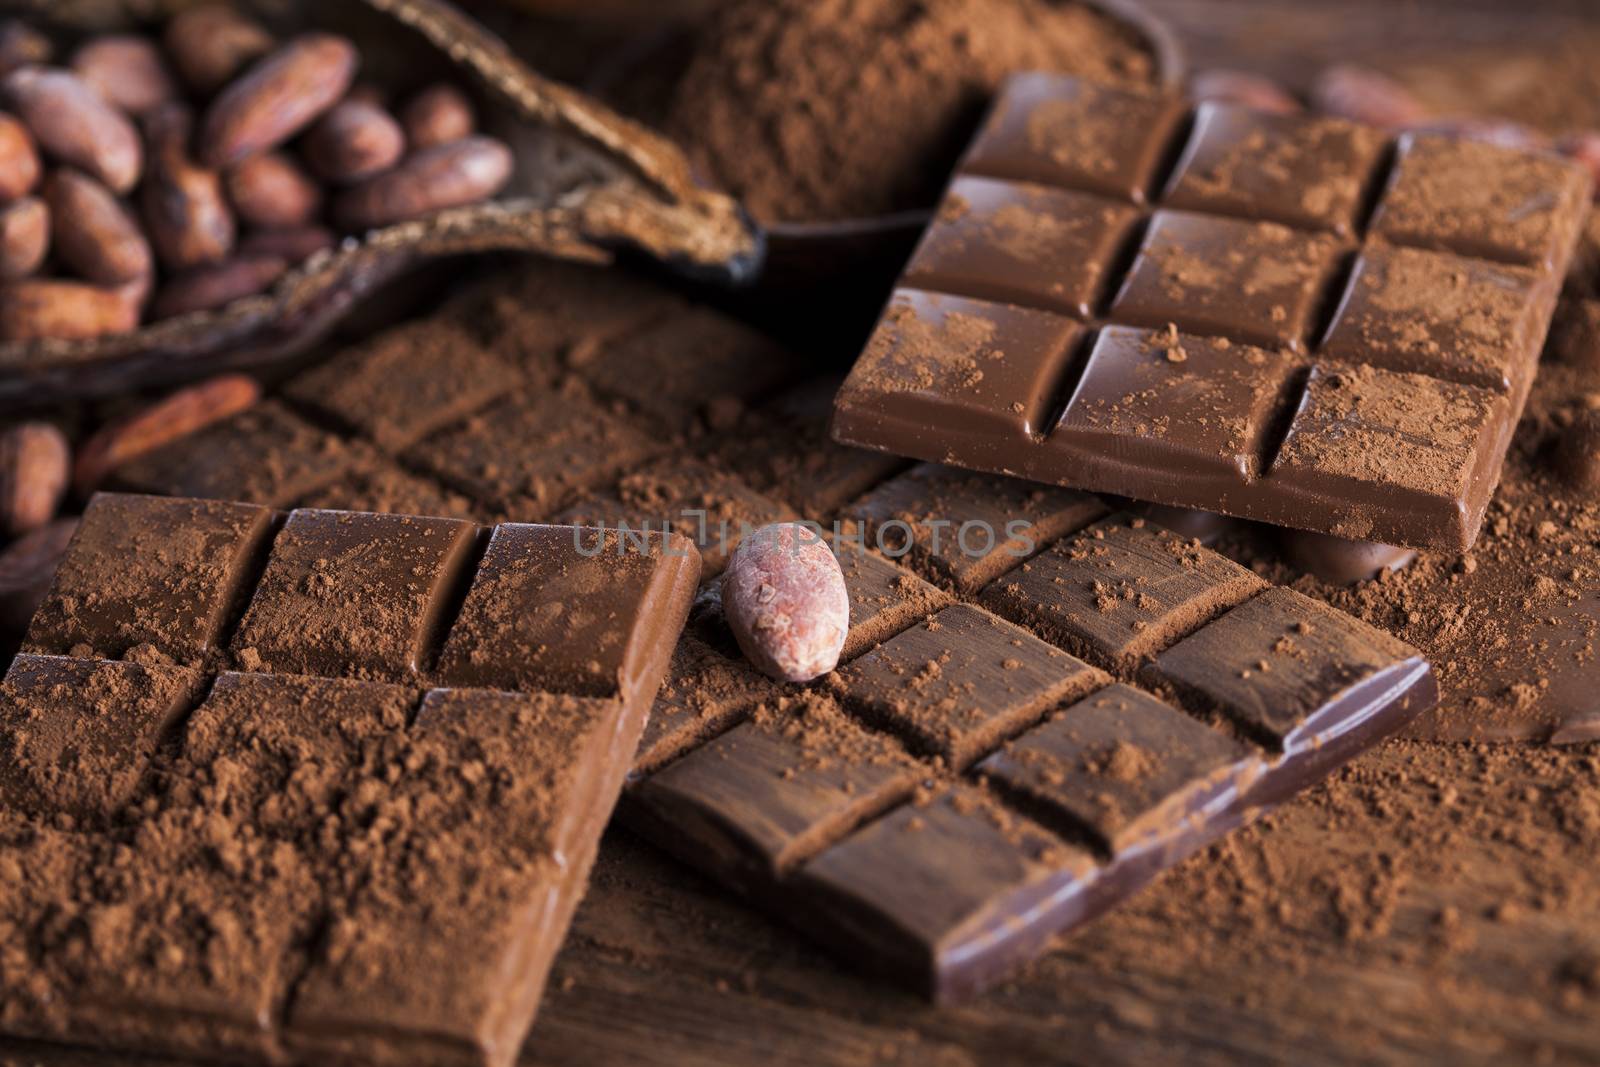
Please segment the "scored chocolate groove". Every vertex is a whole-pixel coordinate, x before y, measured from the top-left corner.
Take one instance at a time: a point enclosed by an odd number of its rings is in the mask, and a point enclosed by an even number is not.
[[[243,1063],[511,1063],[524,1039],[695,591],[700,563],[688,540],[659,533],[624,546],[603,531],[311,509],[283,513],[246,503],[106,494],[95,496],[0,692],[0,923],[14,949],[0,996],[0,1033]],[[16,851],[32,839],[37,857]]]
[[[1048,74],[1014,76],[976,138],[837,402],[833,431],[839,441],[908,456],[1369,540],[1460,550],[1471,548],[1536,369],[1537,360],[1589,198],[1586,174],[1557,157],[1436,136],[1389,134],[1334,118],[1259,114],[1236,106],[1144,94]]]
[[[660,336],[698,338],[674,373],[695,377],[702,349],[711,365],[705,380],[726,386],[731,362],[762,357],[771,364],[723,402],[637,408],[586,370],[615,363],[612,345],[653,334],[689,310],[679,305],[641,321],[635,308],[658,290],[642,289],[623,329],[606,316],[582,331],[559,316],[575,301],[634,286],[627,279],[550,266],[529,274],[530,295],[499,295],[457,313],[510,340],[526,387],[483,398],[448,423],[419,412],[388,417],[381,443],[363,390],[342,389],[339,401],[291,402],[310,423],[346,408],[328,432],[368,461],[357,478],[330,477],[300,503],[450,513],[486,520],[670,521],[692,538],[700,531],[674,513],[685,505],[705,511],[711,535],[701,547],[711,574],[731,547],[716,526],[794,516],[842,524],[838,552],[851,595],[851,622],[838,684],[808,689],[778,685],[746,665],[722,619],[714,580],[701,592],[638,747],[626,809],[637,828],[697,866],[743,888],[781,918],[802,924],[852,966],[874,969],[911,988],[945,998],[974,992],[1040,950],[1050,934],[1103,910],[1176,858],[1347,758],[1433,700],[1431,676],[1410,650],[1376,644],[1393,662],[1367,672],[1394,686],[1388,702],[1368,696],[1360,709],[1329,701],[1331,723],[1287,700],[1284,714],[1325,746],[1284,759],[1265,716],[1138,672],[1147,662],[1266,595],[1260,579],[1212,554],[1112,515],[1106,501],[1082,492],[898,459],[828,441],[825,422],[838,381],[812,377],[750,408],[775,380],[798,381],[813,372],[724,321],[718,330],[704,314]],[[1112,683],[1131,683],[1162,711],[1174,749],[1140,736],[1082,740],[1087,756],[1072,772],[1095,794],[1149,790],[1149,808],[1128,798],[1122,823],[1075,821],[1068,799],[1041,801],[990,762],[1022,738],[1018,761],[1081,718]],[[1191,781],[1160,802],[1176,767],[1200,767],[1186,724],[1249,754],[1217,788]],[[1153,584],[1125,574],[1085,585],[1070,550],[1085,535],[1142,568],[1170,561],[1175,570]],[[527,441],[500,434],[504,410],[565,445],[555,472],[519,482],[510,470],[554,470]],[[135,473],[178,481],[205,441],[175,444]],[[616,469],[615,436],[582,427],[589,418],[648,432],[650,443]],[[1369,631],[1336,614],[1315,662],[1347,658],[1336,641]],[[1270,665],[1296,648],[1251,631],[1231,656],[1257,642]],[[1113,851],[1109,841],[1158,827],[1166,844]],[[1357,693],[1362,667],[1351,653],[1349,671],[1318,676]],[[927,886],[918,898],[871,896],[874,887]],[[1205,809],[1193,825],[1166,817],[1191,799]],[[357,350],[332,362],[356,374],[370,357]],[[663,348],[637,340],[629,347],[661,365]],[[422,350],[384,363],[447,361]],[[412,327],[373,343],[406,348]],[[986,857],[982,871],[947,859],[967,854]],[[896,557],[858,547],[852,531]],[[295,397],[336,392],[289,388]],[[784,798],[764,809],[755,794]],[[246,432],[239,419],[217,433]]]

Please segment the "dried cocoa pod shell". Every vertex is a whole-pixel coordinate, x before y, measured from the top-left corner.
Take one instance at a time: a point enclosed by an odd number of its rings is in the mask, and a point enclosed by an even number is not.
[[[229,199],[240,220],[250,225],[269,229],[302,227],[312,223],[320,214],[323,198],[322,189],[291,156],[281,152],[265,152],[251,157],[230,170],[224,179]]]
[[[70,69],[108,102],[131,115],[142,115],[163,104],[178,98],[179,90],[157,45],[145,36],[120,34],[99,36],[86,42],[75,51],[69,63]]]
[[[352,42],[331,34],[312,33],[295,39],[260,61],[228,85],[209,106],[203,120],[196,145],[197,158],[208,167],[225,168],[236,164],[254,154],[275,148],[305,129],[343,97],[353,81],[359,57]]]
[[[88,496],[118,467],[139,456],[248,409],[260,399],[260,385],[245,375],[227,374],[181,389],[139,412],[103,427],[82,444],[73,469],[72,486],[80,496]]]
[[[439,84],[422,89],[408,101],[400,112],[400,120],[409,148],[416,151],[463,139],[476,131],[476,117],[472,103],[458,87],[448,84]]]
[[[28,421],[11,426],[0,434],[0,529],[12,536],[24,534],[44,526],[54,518],[66,491],[71,465],[71,448],[60,429],[48,422]]]
[[[139,135],[129,120],[74,74],[63,69],[27,65],[8,74],[0,87],[10,108],[26,126],[34,141],[46,153],[95,177],[120,196],[134,188],[142,172],[143,153]]]
[[[509,147],[491,138],[478,135],[417,152],[395,168],[342,192],[334,201],[334,216],[339,225],[351,230],[373,229],[424,216],[440,210],[474,204],[492,197],[508,182],[515,164]]]
[[[159,258],[168,269],[182,271],[218,262],[229,256],[236,238],[236,224],[226,197],[220,173],[200,165],[190,156],[188,147],[194,120],[186,105],[172,102],[157,109],[148,118],[149,156],[148,172],[141,194],[142,216]]]
[[[0,282],[19,280],[35,273],[43,263],[49,250],[51,225],[49,208],[37,197],[22,197],[0,208]]]
[[[273,50],[276,41],[264,27],[227,3],[213,3],[186,9],[172,19],[164,33],[165,47],[180,75],[194,91],[208,96],[227,83],[251,63]]]
[[[85,280],[107,286],[116,286],[149,276],[153,269],[152,251],[144,232],[118,199],[100,182],[71,168],[60,168],[50,175],[44,186],[44,198],[50,209],[53,245],[59,259]]]
[[[396,165],[406,150],[406,138],[398,121],[381,107],[367,102],[347,99],[336,105],[316,122],[306,135],[304,149],[306,157],[316,172],[327,181],[344,184],[357,182],[381,173]]]

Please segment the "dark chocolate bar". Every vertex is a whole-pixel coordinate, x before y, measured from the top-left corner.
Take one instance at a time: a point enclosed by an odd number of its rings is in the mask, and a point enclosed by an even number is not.
[[[1550,155],[1425,134],[1389,135],[1338,119],[1260,114],[1219,102],[1198,105],[1055,75],[1014,76],[974,142],[858,363],[836,399],[835,440],[906,456],[1360,539],[1454,550],[1471,548],[1537,367],[1538,356],[1588,203],[1589,179],[1577,165]]]
[[[255,504],[100,494],[94,500],[0,690],[0,933],[7,946],[0,1032],[131,1051],[276,1064],[512,1063],[525,1036],[696,590],[700,561],[691,543],[659,532],[639,542],[596,530],[303,509],[284,515]]]
[[[891,528],[903,540],[885,547],[938,583],[972,599],[963,602],[847,537],[836,542],[853,603],[845,660],[824,687],[783,687],[751,672],[728,637],[713,590],[702,595],[657,707],[621,810],[630,825],[695,867],[713,874],[833,948],[845,960],[941,1000],[971,996],[1041,951],[1052,937],[1117,903],[1162,870],[1298,791],[1437,702],[1430,664],[1404,643],[1142,519],[1112,515],[1087,495],[924,466],[892,479],[845,510],[869,545]],[[937,515],[958,498],[973,516],[1030,514],[1040,523],[954,566],[955,548],[934,550]]]

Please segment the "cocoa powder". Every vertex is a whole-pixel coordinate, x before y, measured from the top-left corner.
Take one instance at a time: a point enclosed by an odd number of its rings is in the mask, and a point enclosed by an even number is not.
[[[706,176],[738,196],[762,220],[841,219],[931,205],[990,95],[1005,76],[1015,70],[1053,70],[1124,83],[1150,83],[1157,77],[1156,60],[1134,30],[1082,5],[1023,0],[739,0],[718,11],[698,39],[686,71],[672,97],[665,123]]]

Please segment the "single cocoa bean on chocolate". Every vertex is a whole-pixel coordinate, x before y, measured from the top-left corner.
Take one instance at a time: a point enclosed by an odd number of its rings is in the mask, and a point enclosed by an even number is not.
[[[90,39],[75,52],[69,64],[72,71],[109,103],[134,116],[142,115],[154,108],[178,97],[178,88],[157,46],[148,38],[131,35],[108,35]]]
[[[22,122],[10,114],[0,112],[0,201],[9,201],[30,194],[37,185],[41,172],[41,166],[32,136]]]
[[[229,199],[240,219],[250,225],[269,229],[303,227],[316,219],[321,209],[323,196],[321,188],[294,159],[282,152],[266,152],[250,157],[228,171],[225,181]]]
[[[327,34],[307,34],[294,40],[264,58],[231,83],[212,102],[203,121],[197,147],[197,156],[202,164],[220,169],[232,166],[254,154],[275,148],[310,125],[344,96],[353,79],[358,61],[356,50],[347,39]]]
[[[426,215],[439,210],[480,202],[496,194],[510,178],[513,162],[509,148],[499,141],[476,134],[469,138],[417,152],[393,169],[342,192],[335,200],[334,213],[340,226],[353,230],[373,229]]]
[[[120,196],[134,188],[142,172],[143,154],[140,138],[130,121],[73,73],[57,68],[30,66],[11,72],[0,86],[11,109],[21,119],[42,151],[95,177]]]
[[[413,152],[463,139],[475,132],[476,124],[473,106],[464,92],[450,84],[437,84],[421,90],[407,102],[399,117],[409,147]]]
[[[1244,71],[1218,68],[1200,72],[1191,80],[1190,95],[1199,100],[1239,105],[1263,112],[1279,114],[1295,114],[1304,110],[1303,105],[1279,83],[1262,75]]]
[[[28,24],[16,19],[8,19],[0,23],[0,78],[21,66],[49,64],[54,56],[54,47],[49,37]]]
[[[1583,494],[1600,494],[1600,411],[1588,410],[1579,413],[1568,427],[1558,437],[1554,450],[1553,459],[1555,471],[1565,484]]]
[[[54,518],[66,491],[71,465],[71,450],[67,439],[54,424],[38,421],[28,421],[11,426],[0,434],[0,529],[14,537],[42,527]]]
[[[324,179],[340,183],[353,183],[387,170],[399,162],[406,149],[405,137],[398,122],[386,111],[374,105],[346,99],[342,101],[315,122],[307,133],[304,143],[304,152],[313,169]]]
[[[197,268],[171,278],[157,292],[151,311],[152,319],[162,319],[194,312],[220,309],[235,300],[262,292],[287,271],[289,264],[279,257],[253,255],[236,257],[214,265]]]
[[[1317,111],[1381,127],[1400,128],[1420,124],[1428,118],[1427,109],[1408,89],[1390,77],[1372,69],[1351,65],[1336,65],[1322,72],[1313,83],[1310,96],[1313,108]]]
[[[330,230],[316,225],[283,229],[270,229],[255,231],[246,236],[238,245],[238,254],[243,257],[258,256],[281,258],[292,265],[301,263],[315,253],[333,247],[336,243],[336,237]]]
[[[74,467],[72,485],[79,495],[88,496],[118,467],[139,456],[248,409],[260,399],[260,386],[251,378],[237,374],[226,374],[179,390],[141,411],[103,427],[82,444]]]
[[[1333,585],[1348,585],[1377,577],[1381,572],[1398,570],[1411,563],[1417,554],[1414,550],[1372,542],[1348,539],[1316,532],[1285,529],[1280,536],[1280,545],[1285,558],[1293,566]]]
[[[838,661],[849,626],[849,597],[840,564],[818,530],[799,523],[781,523],[763,527],[750,534],[733,552],[721,581],[721,597],[726,620],[745,656],[764,673],[784,681],[807,682],[833,670]]]
[[[100,285],[115,286],[147,276],[154,270],[150,242],[123,205],[100,181],[71,168],[60,168],[51,174],[44,185],[44,198],[50,209],[53,247],[60,260],[81,278]]]
[[[0,341],[28,341],[44,339],[83,340],[133,330],[138,326],[142,301],[135,283],[122,287],[97,286],[89,283],[51,279],[28,279],[0,285]]]
[[[49,250],[51,224],[49,210],[43,201],[35,197],[23,197],[0,208],[0,281],[14,281],[34,274],[42,264]]]
[[[181,271],[223,261],[231,252],[236,238],[236,224],[224,192],[220,172],[197,164],[188,153],[193,118],[186,105],[175,103],[162,106],[149,116],[146,127],[150,145],[148,174],[141,194],[142,215],[160,261],[170,269]]]
[[[232,79],[248,65],[272,51],[276,42],[266,29],[228,4],[218,3],[189,8],[177,15],[168,23],[164,35],[164,45],[180,76],[195,90],[203,94],[212,94]]]

